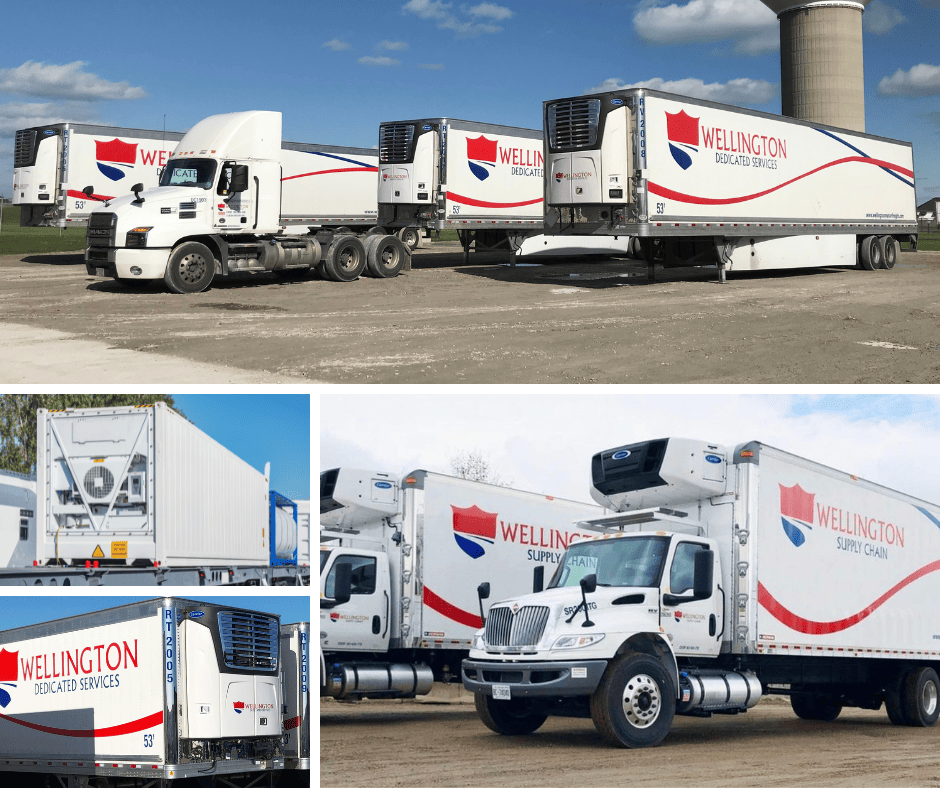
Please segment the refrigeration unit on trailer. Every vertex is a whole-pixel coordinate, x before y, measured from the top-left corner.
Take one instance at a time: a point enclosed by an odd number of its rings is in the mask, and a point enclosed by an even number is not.
[[[284,767],[279,669],[279,620],[276,615],[178,598],[155,599],[0,632],[0,773],[35,772],[69,777],[69,785],[162,784],[167,781],[195,777],[209,785],[222,784],[236,775],[278,771]]]
[[[487,582],[494,598],[528,591],[539,584],[545,568],[555,566],[567,544],[585,534],[573,522],[604,513],[601,507],[418,470],[402,478],[385,473],[339,467],[320,474],[320,600],[321,694],[338,698],[407,697],[430,693],[433,681],[458,680],[460,660],[467,652],[473,632],[481,625],[483,601],[478,599],[477,586]]]
[[[24,567],[31,566],[35,560],[36,552],[36,477],[6,470],[0,470],[0,567]]]
[[[38,564],[45,565],[84,566],[88,561],[104,565],[143,567],[232,566],[268,566],[271,553],[267,479],[264,475],[159,401],[152,406],[73,409],[37,412],[37,492]]]
[[[311,725],[309,683],[309,649],[310,627],[308,622],[280,625],[281,677],[282,681],[284,746],[285,769],[309,771],[310,767]]]
[[[856,266],[869,270],[894,267],[901,242],[916,244],[917,232],[912,147],[910,143],[646,89],[634,88],[544,102],[545,158],[545,222],[547,234],[633,236],[636,254],[647,261],[651,278],[656,262],[666,267],[716,265],[723,281],[724,272],[826,266]]]
[[[552,714],[590,717],[601,734],[613,744],[628,747],[655,746],[668,734],[675,714],[704,717],[745,712],[767,694],[787,695],[797,717],[832,722],[844,706],[875,710],[884,706],[892,724],[934,726],[940,714],[940,627],[935,610],[940,584],[940,507],[755,441],[734,447],[672,437],[622,446],[598,453],[592,460],[593,498],[620,513],[579,525],[599,535],[570,544],[545,592],[511,596],[492,606],[463,667],[463,684],[474,693],[479,716],[490,729],[505,734],[531,734]]]
[[[157,186],[161,169],[166,165],[170,153],[184,135],[180,133],[71,123],[58,123],[19,130],[15,135],[12,203],[20,207],[20,226],[52,226],[63,227],[85,225],[92,210],[103,202],[131,194],[133,185],[140,183],[147,189]],[[90,186],[92,190],[89,195],[84,190]]]

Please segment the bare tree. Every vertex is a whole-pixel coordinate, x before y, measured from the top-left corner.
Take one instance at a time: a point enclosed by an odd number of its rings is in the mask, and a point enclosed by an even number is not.
[[[478,448],[464,451],[459,451],[451,456],[449,460],[453,475],[460,478],[508,487],[512,484],[512,480],[504,480],[494,470],[488,460]]]

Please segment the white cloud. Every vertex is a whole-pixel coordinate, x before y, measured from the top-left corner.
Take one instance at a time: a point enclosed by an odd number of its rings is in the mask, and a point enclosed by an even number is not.
[[[899,25],[907,21],[906,17],[897,9],[879,0],[873,0],[863,13],[863,26],[866,31],[878,35],[883,35],[889,32]]]
[[[15,102],[0,104],[0,137],[11,137],[18,130],[31,127],[63,122],[90,123],[102,123],[98,118],[98,111],[96,106],[88,103],[76,101],[75,102],[41,103]]]
[[[878,91],[880,95],[891,96],[899,96],[922,97],[936,95],[940,95],[940,66],[925,64],[918,64],[906,72],[900,69],[892,76],[883,78],[879,84]]]
[[[402,7],[403,12],[408,12],[413,13],[422,19],[444,19],[450,16],[451,3],[444,3],[437,0],[411,0]]]
[[[370,56],[359,57],[358,62],[364,65],[386,67],[401,65],[401,61],[391,57],[383,56],[378,57]]]
[[[445,69],[445,65],[441,63],[425,63],[423,64],[417,64],[419,69],[420,68],[428,70],[441,71]]]
[[[464,7],[462,8],[475,17],[487,17],[497,21],[503,21],[512,17],[515,13],[507,8],[491,3],[485,2],[469,8]]]
[[[392,41],[384,40],[375,45],[375,49],[378,51],[406,51],[409,47],[408,43],[404,41]]]
[[[701,79],[691,78],[667,81],[659,77],[634,83],[625,83],[617,78],[609,78],[584,93],[596,93],[629,88],[648,88],[706,100],[739,105],[755,105],[767,103],[777,96],[777,85],[766,81],[744,78],[733,79],[725,83],[704,83]]]
[[[422,19],[435,22],[438,29],[453,30],[459,38],[474,38],[487,33],[493,34],[503,31],[502,26],[492,23],[503,21],[514,15],[510,9],[491,3],[482,3],[475,6],[462,5],[458,12],[453,12],[453,3],[444,3],[437,0],[411,0],[402,7],[402,13],[411,13]]]
[[[337,38],[332,39],[332,40],[325,42],[322,46],[330,49],[335,52],[347,50],[351,48],[351,44],[348,43]]]
[[[147,94],[141,87],[131,87],[127,81],[113,82],[81,70],[86,63],[79,61],[63,65],[57,65],[28,61],[22,65],[15,68],[0,69],[0,92],[47,98],[65,98],[73,100],[125,100],[146,98]]]
[[[684,5],[675,4],[659,5],[660,0],[649,0],[640,3],[633,19],[635,31],[646,42],[661,44],[730,41],[738,54],[756,55],[777,50],[779,46],[779,25],[775,13],[756,0],[692,0]]]

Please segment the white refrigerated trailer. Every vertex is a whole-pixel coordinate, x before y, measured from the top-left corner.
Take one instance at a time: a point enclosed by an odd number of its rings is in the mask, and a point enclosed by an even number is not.
[[[723,281],[725,272],[827,266],[858,266],[868,270],[894,267],[901,242],[916,244],[917,233],[912,144],[647,89],[634,88],[544,102],[546,234],[633,236],[636,254],[647,261],[651,277],[655,263],[666,267],[715,265]]]
[[[132,185],[140,183],[146,188],[155,187],[174,147],[183,137],[181,133],[70,123],[58,123],[19,130],[15,135],[12,204],[20,206],[20,226],[49,226],[64,227],[85,225],[93,209],[103,201],[132,194]],[[90,195],[83,192],[89,185],[92,189]]]
[[[477,709],[486,726],[501,733],[531,734],[552,714],[589,717],[606,740],[624,747],[655,746],[668,734],[675,714],[695,716],[746,712],[765,694],[786,694],[799,718],[832,722],[844,707],[885,708],[893,724],[933,726],[940,715],[940,638],[936,600],[940,591],[940,507],[756,441],[733,447],[670,437],[622,446],[598,453],[592,459],[593,497],[620,513],[579,525],[597,535],[569,546],[548,588],[540,594],[512,596],[492,607],[463,667],[464,686],[475,692]]]

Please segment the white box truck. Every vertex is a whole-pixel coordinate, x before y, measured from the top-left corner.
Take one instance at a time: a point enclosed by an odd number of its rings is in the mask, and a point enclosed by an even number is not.
[[[11,471],[0,470],[0,567],[24,567],[31,566],[35,560],[36,552],[36,477]]]
[[[309,785],[311,729],[309,682],[309,647],[310,627],[308,622],[280,625],[280,646],[283,707],[283,718],[285,770],[297,770],[300,774],[299,785]]]
[[[70,785],[81,786],[108,778],[111,784],[156,784],[196,776],[214,785],[219,777],[281,770],[284,766],[277,616],[228,606],[176,598],[165,598],[131,603],[124,606],[0,632],[0,770],[13,782],[15,773],[30,772],[68,776]]]
[[[535,578],[558,561],[566,544],[584,534],[573,522],[602,514],[601,507],[418,470],[401,479],[386,473],[340,468],[322,472],[320,484],[320,598],[321,694],[337,698],[408,697],[430,693],[433,681],[458,680],[460,660],[467,652],[472,634],[480,625],[484,598],[478,598],[478,585],[487,582],[497,598],[531,589]]]
[[[726,270],[741,271],[824,266],[856,266],[869,270],[894,267],[900,242],[916,243],[917,232],[912,146],[905,142],[651,90],[634,88],[544,102],[546,234],[632,236],[637,255],[647,261],[651,278],[656,262],[667,267],[717,265],[722,282]]]
[[[592,459],[593,497],[620,512],[579,526],[602,534],[570,545],[546,591],[513,597],[492,606],[463,667],[463,684],[474,693],[478,712],[487,727],[504,734],[532,734],[551,713],[590,717],[601,734],[615,746],[655,746],[668,734],[675,714],[699,716],[747,711],[765,694],[786,694],[799,718],[831,722],[845,706],[876,710],[884,705],[891,723],[915,726],[933,726],[940,713],[940,623],[936,614],[940,580],[940,507],[755,441],[730,448],[694,440],[670,438],[620,446],[597,454]]]
[[[144,282],[162,279],[173,293],[195,293],[207,288],[214,277],[265,272],[304,273],[316,266],[324,277],[342,281],[356,278],[367,266],[367,255],[359,236],[375,226],[377,154],[375,150],[324,145],[282,142],[280,112],[252,111],[210,116],[197,123],[174,148],[156,188],[139,185],[134,194],[97,207],[87,229],[86,265],[89,275],[115,278],[122,282]]]
[[[179,133],[71,123],[58,123],[19,130],[15,135],[12,204],[20,206],[20,226],[47,226],[64,227],[85,225],[91,212],[102,201],[130,195],[134,184],[141,183],[145,189],[156,186],[170,153],[183,136]],[[94,187],[90,196],[83,191],[90,186]]]

